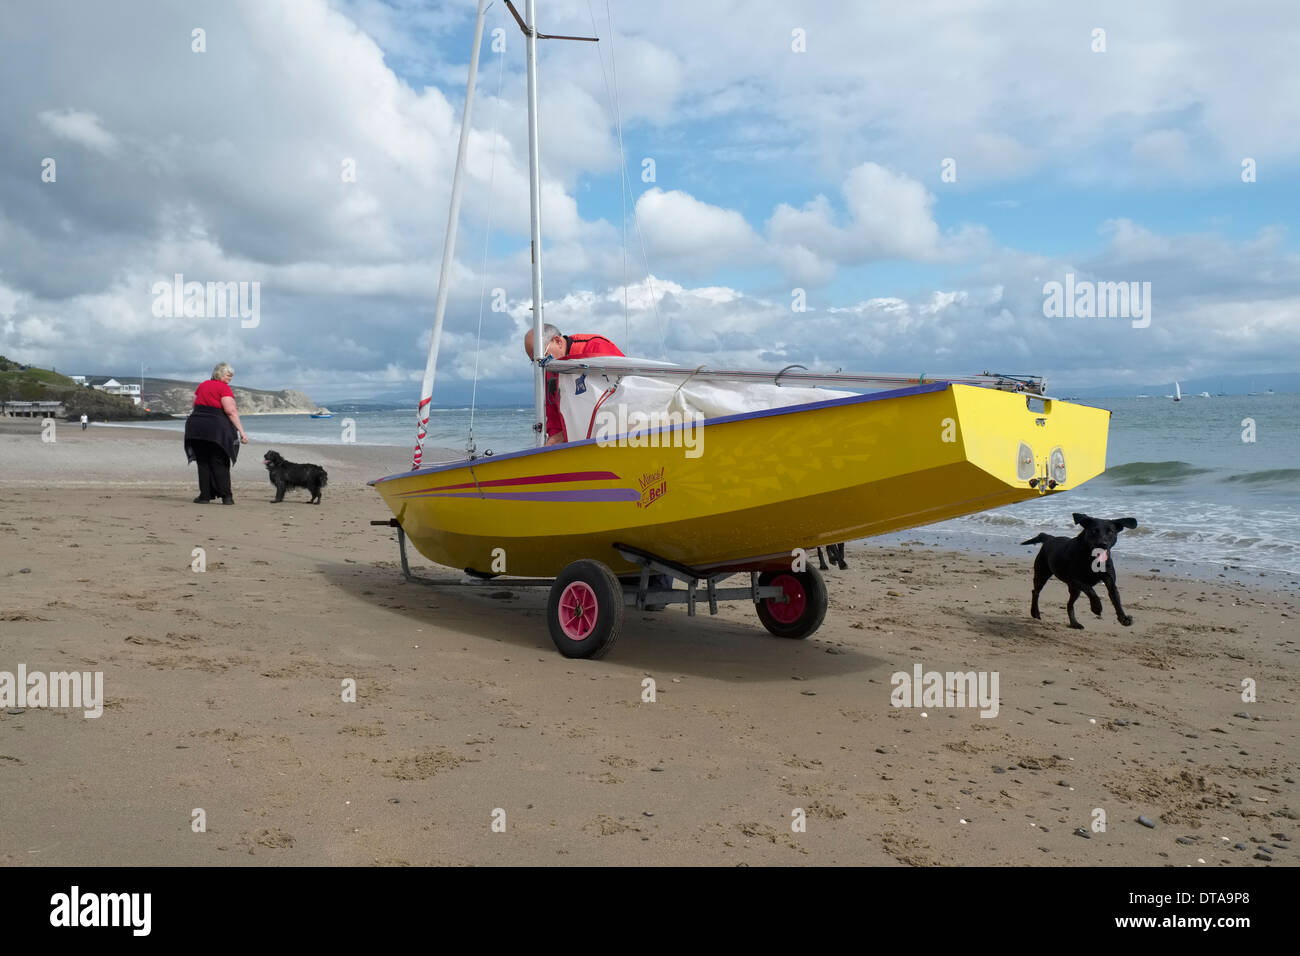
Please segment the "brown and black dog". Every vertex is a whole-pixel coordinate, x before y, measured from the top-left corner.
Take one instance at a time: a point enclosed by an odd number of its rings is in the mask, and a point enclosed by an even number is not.
[[[1039,593],[1054,574],[1070,588],[1067,610],[1071,628],[1082,629],[1075,616],[1074,605],[1080,593],[1088,595],[1092,612],[1099,617],[1102,612],[1102,603],[1093,586],[1100,582],[1104,584],[1119,621],[1124,626],[1130,626],[1134,621],[1123,609],[1116,584],[1116,573],[1111,551],[1121,530],[1137,528],[1135,518],[1097,519],[1081,513],[1073,513],[1073,521],[1083,529],[1075,538],[1042,534],[1021,543],[1027,545],[1042,543],[1034,563],[1034,579],[1030,614],[1040,620],[1038,601]]]

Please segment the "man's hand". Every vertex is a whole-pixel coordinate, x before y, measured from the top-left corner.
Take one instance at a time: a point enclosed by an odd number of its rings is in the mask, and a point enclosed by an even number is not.
[[[564,438],[563,433],[558,432],[550,436],[549,436],[545,444],[548,446],[564,443]]]

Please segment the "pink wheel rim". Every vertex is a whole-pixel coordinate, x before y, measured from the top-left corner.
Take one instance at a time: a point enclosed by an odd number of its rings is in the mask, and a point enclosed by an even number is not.
[[[589,637],[594,629],[598,615],[596,594],[590,586],[580,581],[574,581],[565,588],[560,597],[558,610],[559,624],[564,635],[573,641],[582,641]]]
[[[781,586],[788,603],[783,603],[773,598],[767,598],[768,613],[780,624],[792,624],[797,622],[805,612],[807,601],[805,590],[797,578],[789,574],[782,574],[769,583],[774,586]]]

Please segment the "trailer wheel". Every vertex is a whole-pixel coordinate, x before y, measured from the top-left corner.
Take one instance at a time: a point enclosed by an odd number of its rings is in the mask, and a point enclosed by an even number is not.
[[[570,658],[600,658],[611,648],[621,633],[624,611],[623,587],[609,567],[595,560],[583,559],[568,565],[556,579],[550,590],[547,612],[548,625],[552,639],[561,654]]]
[[[823,622],[828,606],[828,594],[822,574],[814,567],[801,572],[765,572],[759,575],[758,586],[779,586],[783,588],[787,600],[783,602],[772,598],[763,599],[757,602],[757,613],[765,628],[775,636],[792,639],[803,639],[815,632]]]

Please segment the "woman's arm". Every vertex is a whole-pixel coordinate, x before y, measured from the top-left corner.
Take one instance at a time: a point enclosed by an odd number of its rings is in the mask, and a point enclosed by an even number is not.
[[[248,440],[244,432],[236,406],[235,400],[231,397],[224,395],[221,399],[222,408],[234,425],[240,436],[241,442],[246,444]]]

